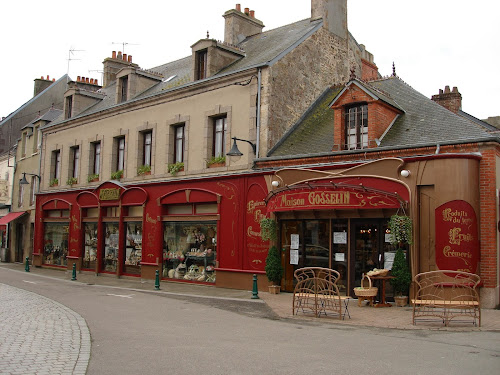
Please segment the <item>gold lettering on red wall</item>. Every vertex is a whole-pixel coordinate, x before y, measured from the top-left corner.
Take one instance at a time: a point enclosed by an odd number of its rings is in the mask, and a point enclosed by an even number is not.
[[[120,196],[120,189],[116,188],[109,188],[105,189],[101,189],[99,193],[99,199],[104,201],[111,200],[118,200]]]

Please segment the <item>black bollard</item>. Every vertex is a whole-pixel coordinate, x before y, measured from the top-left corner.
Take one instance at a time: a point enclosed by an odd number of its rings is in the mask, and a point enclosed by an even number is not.
[[[257,275],[255,274],[253,274],[253,286],[252,295],[252,299],[259,299],[258,293],[257,280]]]
[[[73,263],[72,272],[72,276],[71,281],[75,281],[77,280],[76,277],[76,263]]]
[[[155,288],[156,290],[160,290],[160,285],[159,270],[156,270],[155,273]]]
[[[26,257],[25,268],[25,272],[30,272],[29,259],[29,257]]]

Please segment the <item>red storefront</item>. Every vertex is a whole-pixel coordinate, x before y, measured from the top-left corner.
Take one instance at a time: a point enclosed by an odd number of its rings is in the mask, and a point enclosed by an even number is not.
[[[75,261],[78,269],[89,272],[153,278],[158,269],[163,278],[193,282],[214,283],[218,286],[248,287],[253,273],[263,274],[268,245],[260,239],[260,219],[266,215],[265,198],[268,193],[268,187],[265,176],[261,174],[249,174],[244,176],[208,178],[127,186],[115,181],[104,182],[94,190],[78,190],[39,195],[37,201],[34,264],[50,267],[71,268]]]

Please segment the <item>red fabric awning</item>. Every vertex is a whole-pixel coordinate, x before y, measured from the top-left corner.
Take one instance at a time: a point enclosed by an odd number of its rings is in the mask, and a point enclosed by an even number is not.
[[[9,213],[1,218],[0,219],[0,226],[4,226],[14,220],[27,213],[28,212],[22,211],[24,212],[13,212]]]

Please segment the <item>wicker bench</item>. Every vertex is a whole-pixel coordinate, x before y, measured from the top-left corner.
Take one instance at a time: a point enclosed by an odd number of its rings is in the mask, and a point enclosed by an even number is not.
[[[447,327],[451,320],[458,321],[469,321],[472,317],[472,323],[477,326],[481,326],[481,316],[479,295],[477,289],[480,282],[480,277],[474,274],[457,271],[449,271],[434,271],[417,274],[414,279],[414,297],[411,301],[413,306],[413,324],[415,325],[417,321],[430,321],[438,319]]]
[[[312,314],[318,317],[322,315],[329,315],[337,317],[342,320],[346,314],[350,317],[348,310],[348,305],[349,297],[340,296],[338,287],[336,284],[340,274],[336,271],[331,269],[318,267],[308,267],[298,269],[294,272],[294,276],[297,281],[294,291],[293,298],[293,316],[300,312],[306,314]]]

